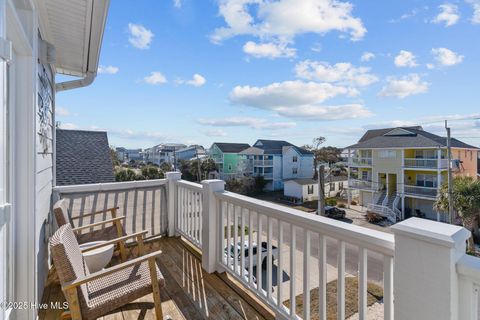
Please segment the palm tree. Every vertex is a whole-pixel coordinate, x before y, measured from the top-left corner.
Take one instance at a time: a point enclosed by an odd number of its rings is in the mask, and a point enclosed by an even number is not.
[[[480,212],[480,180],[477,180],[471,177],[463,176],[458,176],[453,178],[452,193],[452,200],[454,209],[455,209],[462,221],[462,225],[472,233],[476,227],[477,222],[477,218]],[[449,203],[448,196],[448,184],[445,183],[441,186],[439,194],[434,204],[434,209],[443,212],[448,212]],[[468,241],[468,247],[469,251],[474,251],[474,242],[472,236]]]

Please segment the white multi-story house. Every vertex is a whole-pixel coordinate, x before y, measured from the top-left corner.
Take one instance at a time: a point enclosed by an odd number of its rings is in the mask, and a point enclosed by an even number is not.
[[[122,147],[117,147],[115,150],[117,155],[117,159],[121,162],[128,162],[133,160],[136,161],[142,161],[143,159],[143,154],[142,149],[129,149]]]
[[[144,150],[144,162],[151,162],[159,165],[165,162],[166,163],[174,164],[176,160],[176,151],[186,148],[187,146],[183,144],[171,143],[163,143]]]
[[[238,171],[255,176],[263,176],[267,182],[265,190],[282,190],[284,186],[284,180],[288,179],[305,178],[312,178],[314,173],[313,164],[313,153],[302,148],[296,146],[286,141],[276,140],[267,140],[261,139],[256,141],[253,146],[240,152],[241,158],[238,164]]]

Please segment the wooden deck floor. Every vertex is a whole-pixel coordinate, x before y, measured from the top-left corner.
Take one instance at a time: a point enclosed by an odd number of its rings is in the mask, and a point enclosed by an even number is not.
[[[158,265],[166,280],[166,286],[161,293],[163,311],[165,318],[176,319],[266,319],[273,317],[269,311],[263,308],[248,297],[235,290],[235,284],[225,279],[225,275],[211,274],[206,273],[201,267],[201,262],[198,255],[179,238],[162,238],[146,244],[147,251],[163,250],[157,261]],[[99,319],[107,320],[154,319],[154,311],[153,298],[150,294]],[[44,292],[43,302],[49,304],[53,302],[65,302],[64,297],[54,270],[51,270]],[[39,311],[39,320],[59,319],[63,310],[49,309]],[[135,254],[134,248],[130,254]]]

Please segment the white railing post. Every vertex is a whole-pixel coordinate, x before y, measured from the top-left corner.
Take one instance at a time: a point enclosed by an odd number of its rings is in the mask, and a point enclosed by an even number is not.
[[[465,254],[466,246],[466,241],[470,236],[470,232],[461,227],[418,218],[410,218],[391,227],[395,237],[394,286],[394,299],[395,303],[394,314],[396,320],[411,319],[445,319],[454,320],[458,319],[458,277],[456,269],[456,262]]]
[[[217,260],[216,256],[217,250],[217,232],[219,232],[217,224],[217,201],[214,194],[216,192],[220,192],[224,191],[225,181],[221,180],[202,180],[203,192],[203,208],[202,231],[202,267],[209,273],[213,273],[216,269]]]
[[[168,216],[167,214],[168,236],[170,237],[175,236],[176,220],[177,216],[176,211],[177,198],[176,185],[176,181],[180,180],[182,174],[179,172],[167,172],[166,177],[168,181],[167,188],[167,198],[168,196],[167,204],[168,210],[167,208]]]

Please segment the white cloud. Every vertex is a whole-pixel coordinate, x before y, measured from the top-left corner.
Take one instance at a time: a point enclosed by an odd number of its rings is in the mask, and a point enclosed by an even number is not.
[[[349,63],[338,63],[331,65],[325,62],[320,62],[308,60],[298,62],[295,68],[296,76],[303,79],[327,82],[343,84],[363,87],[378,81],[378,77],[370,73],[370,68],[364,67],[356,67]]]
[[[197,120],[198,124],[207,125],[218,127],[248,127],[254,129],[267,129],[271,130],[284,129],[292,128],[296,126],[296,122],[273,122],[270,120],[263,119],[250,117],[229,117],[225,118],[215,119],[209,119],[203,118]]]
[[[106,66],[100,65],[98,68],[98,73],[101,74],[114,74],[118,73],[119,69],[118,67],[110,66],[112,65]]]
[[[337,86],[327,83],[305,82],[297,80],[295,81],[288,81],[277,83],[273,83],[263,87],[241,86],[236,86],[230,94],[230,100],[234,103],[246,105],[264,109],[269,109],[280,106],[295,106],[316,103],[320,103],[330,98],[340,95],[354,95],[358,93],[353,89],[341,86]]]
[[[440,13],[431,21],[434,23],[441,24],[439,23],[444,23],[446,28],[456,24],[459,20],[460,16],[457,5],[446,3],[439,6],[438,7],[440,11]]]
[[[463,55],[460,55],[446,48],[435,48],[431,50],[433,55],[435,59],[440,65],[445,66],[452,66],[460,63],[463,61],[464,57]]]
[[[56,106],[55,109],[55,114],[56,116],[65,117],[70,115],[70,111],[66,108],[60,106]]]
[[[266,110],[271,110],[282,116],[296,118],[300,118],[306,120],[329,120],[358,118],[371,116],[373,114],[361,104],[348,104],[337,106],[325,106],[321,104],[326,100],[339,96],[354,96],[358,94],[358,90],[347,87],[338,86],[328,83],[306,82],[298,80],[275,83],[262,87],[240,86],[235,87],[230,94],[230,99],[232,103],[244,105]]]
[[[218,0],[219,6],[219,15],[225,19],[226,26],[215,29],[210,39],[216,43],[238,35],[252,35],[263,39],[270,38],[292,42],[296,35],[307,33],[315,33],[323,35],[331,31],[338,31],[344,33],[349,33],[352,40],[360,40],[367,33],[360,18],[356,18],[352,14],[353,4],[336,0],[281,0],[277,1],[259,0]]]
[[[203,86],[206,82],[206,80],[202,75],[198,74],[194,74],[192,79],[187,81],[186,83],[193,86],[198,87],[199,87]]]
[[[212,137],[223,137],[227,136],[227,134],[224,130],[219,128],[220,129],[216,129],[206,130],[202,132],[207,136]]]
[[[173,4],[175,8],[181,8],[182,4],[182,0],[173,0]]]
[[[129,42],[135,47],[139,49],[147,49],[150,47],[150,43],[151,43],[154,36],[153,32],[142,25],[141,24],[137,24],[129,23],[128,26],[130,36],[129,37]]]
[[[279,115],[306,120],[336,120],[351,119],[364,118],[373,116],[373,113],[360,104],[347,104],[343,105],[326,106],[320,105],[305,105],[292,108],[290,107],[280,107],[275,109]]]
[[[252,41],[247,41],[243,47],[243,51],[247,54],[251,55],[256,58],[270,58],[270,59],[286,57],[286,58],[290,57],[294,57],[296,54],[296,49],[288,47],[287,43],[275,43],[271,42],[265,43],[256,43]]]
[[[143,79],[145,83],[153,85],[162,84],[166,83],[167,81],[166,77],[160,72],[151,72],[151,74],[150,75],[143,78]]]
[[[366,62],[370,61],[375,58],[375,54],[371,52],[364,52],[361,57],[360,59],[362,62]]]
[[[473,14],[470,20],[473,24],[480,24],[480,0],[466,0],[466,2],[472,5],[474,12],[473,10]]]
[[[192,77],[192,79],[188,80],[181,79],[177,79],[174,81],[178,84],[184,84],[191,85],[196,87],[200,87],[204,85],[207,81],[202,75],[195,73]]]
[[[414,67],[418,66],[415,55],[411,52],[405,50],[401,50],[394,60],[394,64],[398,67]]]
[[[403,20],[404,20],[415,17],[419,12],[419,9],[415,8],[416,9],[413,9],[409,12],[402,15],[397,19],[393,19],[389,20],[389,23],[397,23]]]
[[[72,123],[61,123],[60,121],[59,126],[60,129],[73,130],[78,129],[78,126],[76,124]]]
[[[423,81],[418,74],[409,74],[409,75],[398,78],[391,77],[387,78],[387,85],[385,85],[379,93],[379,96],[383,96],[387,97],[391,96],[396,97],[402,99],[409,96],[424,93],[428,91],[429,83]]]

